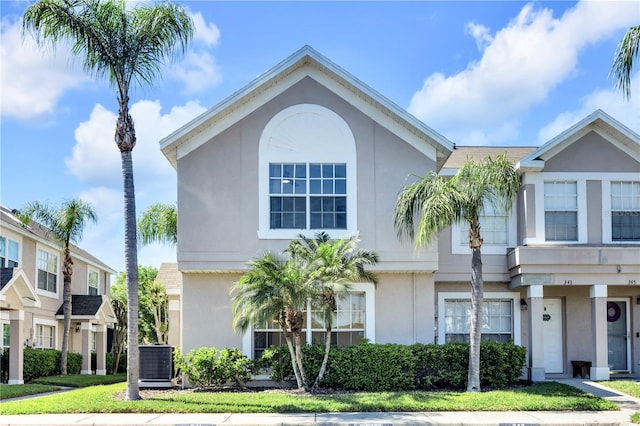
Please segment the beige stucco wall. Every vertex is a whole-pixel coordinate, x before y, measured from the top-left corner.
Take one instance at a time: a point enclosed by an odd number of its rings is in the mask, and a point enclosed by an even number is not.
[[[190,273],[183,275],[182,320],[182,350],[184,354],[192,350],[203,346],[221,348],[242,347],[242,336],[234,331],[232,327],[232,307],[229,292],[232,286],[239,278],[241,274],[203,274]]]
[[[307,103],[320,105],[333,111],[346,121],[353,134],[356,143],[358,191],[357,196],[357,225],[362,247],[376,251],[380,256],[380,263],[377,268],[381,270],[434,268],[437,255],[433,248],[416,255],[411,244],[398,242],[393,229],[393,208],[398,193],[408,181],[406,177],[413,173],[424,174],[435,167],[435,163],[363,114],[345,101],[309,78],[305,78],[214,138],[178,161],[178,208],[181,212],[178,230],[178,261],[180,270],[239,270],[248,261],[268,249],[279,250],[286,246],[286,241],[258,239],[258,159],[259,141],[264,127],[273,116],[283,109],[293,105]]]
[[[546,172],[638,172],[638,160],[633,158],[609,142],[596,132],[591,131],[565,149],[555,155],[551,158],[545,161],[544,170]]]
[[[405,273],[403,274],[380,274],[380,281],[375,291],[376,319],[376,343],[389,343],[410,344],[418,342],[425,343],[434,343],[434,323],[435,319],[434,310],[435,303],[434,298],[434,285],[433,274]]]

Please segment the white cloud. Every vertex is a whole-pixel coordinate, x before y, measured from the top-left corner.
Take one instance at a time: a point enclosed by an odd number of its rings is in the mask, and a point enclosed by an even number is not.
[[[531,4],[525,5],[515,19],[491,36],[486,27],[476,23],[467,26],[467,30],[475,39],[483,55],[478,61],[470,63],[465,70],[450,76],[435,72],[426,78],[421,89],[415,93],[410,103],[409,111],[453,140],[468,144],[471,140],[479,144],[506,142],[517,133],[518,117],[532,106],[545,100],[552,90],[575,72],[579,53],[583,49],[621,29],[637,23],[637,2],[610,2],[582,1],[559,18],[554,18],[550,9],[536,7]]]
[[[10,117],[25,120],[54,112],[59,99],[66,90],[78,87],[88,80],[82,72],[73,68],[69,50],[59,46],[53,51],[51,47],[38,47],[32,35],[27,33],[23,39],[21,29],[22,21],[3,18],[0,25],[0,86],[2,90],[2,98],[1,113],[2,117]]]
[[[598,90],[591,93],[581,100],[581,104],[577,109],[559,114],[555,119],[540,130],[538,136],[538,143],[542,144],[552,139],[598,109],[600,109],[635,132],[640,134],[640,122],[639,118],[640,104],[640,71],[633,76],[631,83],[634,93],[629,101],[626,101],[622,94],[614,89]]]
[[[219,41],[220,35],[220,31],[216,25],[212,22],[205,22],[204,18],[200,12],[195,13],[191,13],[190,15],[193,21],[195,29],[194,36],[194,41],[199,41],[203,43],[208,46],[216,45]]]
[[[144,100],[132,104],[130,111],[135,124],[137,141],[133,153],[134,169],[136,184],[160,182],[164,179],[172,182],[175,178],[175,172],[161,152],[158,144],[160,140],[205,110],[198,102],[191,101],[182,106],[173,107],[169,112],[163,115],[159,101]],[[65,163],[71,174],[86,182],[102,185],[113,186],[121,182],[121,160],[120,153],[114,141],[115,126],[117,117],[115,113],[97,104],[92,111],[88,120],[79,124],[75,131],[76,144],[72,150],[71,156],[65,158]]]
[[[214,56],[205,51],[198,51],[190,50],[185,55],[185,57],[171,68],[171,72],[175,78],[184,84],[184,88],[183,92],[187,94],[196,94],[208,88],[218,85],[222,80],[222,75],[220,67],[217,64]]]

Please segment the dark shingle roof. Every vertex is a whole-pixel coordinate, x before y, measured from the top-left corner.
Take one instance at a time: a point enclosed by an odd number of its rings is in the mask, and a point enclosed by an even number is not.
[[[13,268],[0,268],[0,290],[4,288],[13,277]]]
[[[97,314],[103,302],[102,296],[98,295],[72,295],[72,316],[92,316]],[[61,305],[57,311],[55,316],[63,315],[63,306]]]

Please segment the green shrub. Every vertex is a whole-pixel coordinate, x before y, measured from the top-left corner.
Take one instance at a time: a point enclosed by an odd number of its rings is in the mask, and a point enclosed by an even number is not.
[[[219,351],[214,348],[209,348],[204,347],[190,351],[185,358],[179,359],[176,366],[186,375],[188,380],[191,385],[197,388],[214,388],[229,385],[240,387],[250,380],[253,372],[254,372],[253,363],[237,349],[223,349]]]
[[[83,358],[81,354],[68,352],[67,357],[67,374],[80,374]],[[59,358],[58,359],[58,366],[60,365]]]
[[[390,344],[376,344],[362,343],[351,347],[332,347],[322,386],[330,388],[364,391],[395,391],[416,389],[423,390],[465,390],[467,385],[469,345],[464,343],[434,344],[416,344],[409,346]],[[526,356],[526,349],[511,343],[500,343],[491,341],[481,343],[481,386],[486,389],[500,389],[514,384],[518,382]],[[286,346],[266,349],[260,361],[271,369],[271,379],[278,382],[290,381],[294,380],[289,352]],[[310,386],[317,375],[324,352],[324,345],[306,345],[303,350],[305,372]]]
[[[113,357],[111,352],[107,352],[105,360],[107,373],[111,375],[119,373],[124,373],[127,371],[127,367],[126,352],[122,352],[120,355],[120,358],[118,366],[118,371],[116,372],[113,371]]]

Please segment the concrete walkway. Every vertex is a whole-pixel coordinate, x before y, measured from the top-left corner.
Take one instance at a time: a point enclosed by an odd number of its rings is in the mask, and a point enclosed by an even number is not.
[[[611,400],[620,405],[621,411],[597,412],[580,411],[570,412],[432,412],[408,413],[313,413],[291,414],[230,414],[224,413],[202,414],[65,414],[0,416],[0,424],[9,426],[16,425],[84,425],[107,426],[167,425],[174,426],[198,425],[202,426],[225,425],[341,425],[357,426],[382,425],[455,425],[512,426],[555,425],[577,426],[590,425],[629,425],[630,416],[636,412],[640,412],[640,400],[608,389],[588,380],[580,379],[565,379],[557,381],[579,388],[596,396]]]

